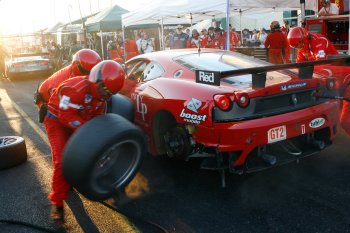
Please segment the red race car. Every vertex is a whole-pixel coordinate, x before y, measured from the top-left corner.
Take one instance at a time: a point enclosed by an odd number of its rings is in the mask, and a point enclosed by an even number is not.
[[[134,112],[133,120],[147,135],[149,152],[153,155],[165,155],[186,160],[198,157],[202,158],[201,168],[220,170],[224,176],[224,171],[240,173],[256,171],[299,159],[325,149],[334,139],[339,118],[339,100],[319,97],[336,95],[335,80],[321,74],[313,73],[313,66],[321,61],[281,65],[273,65],[239,53],[210,49],[184,49],[150,53],[137,56],[126,63],[127,77],[125,84],[120,93],[132,101]]]

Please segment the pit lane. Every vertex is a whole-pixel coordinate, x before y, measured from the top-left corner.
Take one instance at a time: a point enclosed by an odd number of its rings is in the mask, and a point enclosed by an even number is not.
[[[67,221],[64,232],[163,232],[149,223],[158,224],[168,232],[198,232],[202,233],[223,232],[347,232],[350,228],[350,218],[348,214],[350,199],[350,156],[349,147],[350,139],[340,130],[332,147],[315,156],[302,160],[297,164],[291,164],[271,169],[266,171],[242,176],[228,175],[226,189],[221,188],[220,176],[217,172],[200,170],[196,161],[185,163],[164,158],[155,158],[147,156],[138,175],[126,190],[127,197],[107,201],[119,207],[123,214],[114,211],[98,203],[89,201],[72,191],[68,203]],[[17,81],[0,81],[0,136],[15,135],[25,137],[28,154],[28,162],[12,169],[0,171],[0,219],[11,219],[33,223],[51,229],[57,229],[50,222],[48,217],[50,205],[46,197],[50,189],[50,179],[52,170],[50,152],[43,125],[38,123],[36,109],[33,103],[33,93],[40,79]],[[7,224],[0,224],[3,232],[40,232],[33,229]]]

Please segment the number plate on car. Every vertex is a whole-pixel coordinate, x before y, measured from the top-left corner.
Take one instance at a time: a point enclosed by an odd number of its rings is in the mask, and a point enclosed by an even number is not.
[[[268,136],[268,143],[273,143],[278,141],[285,140],[287,135],[286,128],[286,127],[284,124],[283,126],[279,126],[274,128],[272,128],[267,132]]]

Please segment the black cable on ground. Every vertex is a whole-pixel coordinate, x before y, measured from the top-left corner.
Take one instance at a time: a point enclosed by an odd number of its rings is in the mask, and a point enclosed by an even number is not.
[[[44,232],[53,233],[58,233],[62,231],[58,230],[54,230],[46,228],[33,224],[16,220],[10,220],[0,219],[0,223],[16,225],[18,225],[30,228]]]
[[[128,214],[122,211],[116,207],[113,206],[103,201],[99,201],[99,203],[100,203],[106,207],[111,209],[117,212],[122,214],[127,217],[131,219],[133,219],[137,221],[145,223],[149,225],[151,225],[156,228],[165,233],[169,233],[166,229],[158,224],[141,218],[133,215]]]

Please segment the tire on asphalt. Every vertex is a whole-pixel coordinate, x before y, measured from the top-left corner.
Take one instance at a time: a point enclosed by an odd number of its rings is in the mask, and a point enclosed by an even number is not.
[[[121,116],[110,113],[108,114],[96,117],[89,121],[74,133],[67,143],[64,151],[62,165],[63,173],[66,179],[73,187],[87,198],[96,201],[104,200],[114,196],[128,184],[134,177],[139,169],[146,152],[146,141],[142,130]]]
[[[10,168],[23,163],[27,161],[27,153],[26,146],[24,138],[17,136],[4,136],[0,137],[0,170]]]

